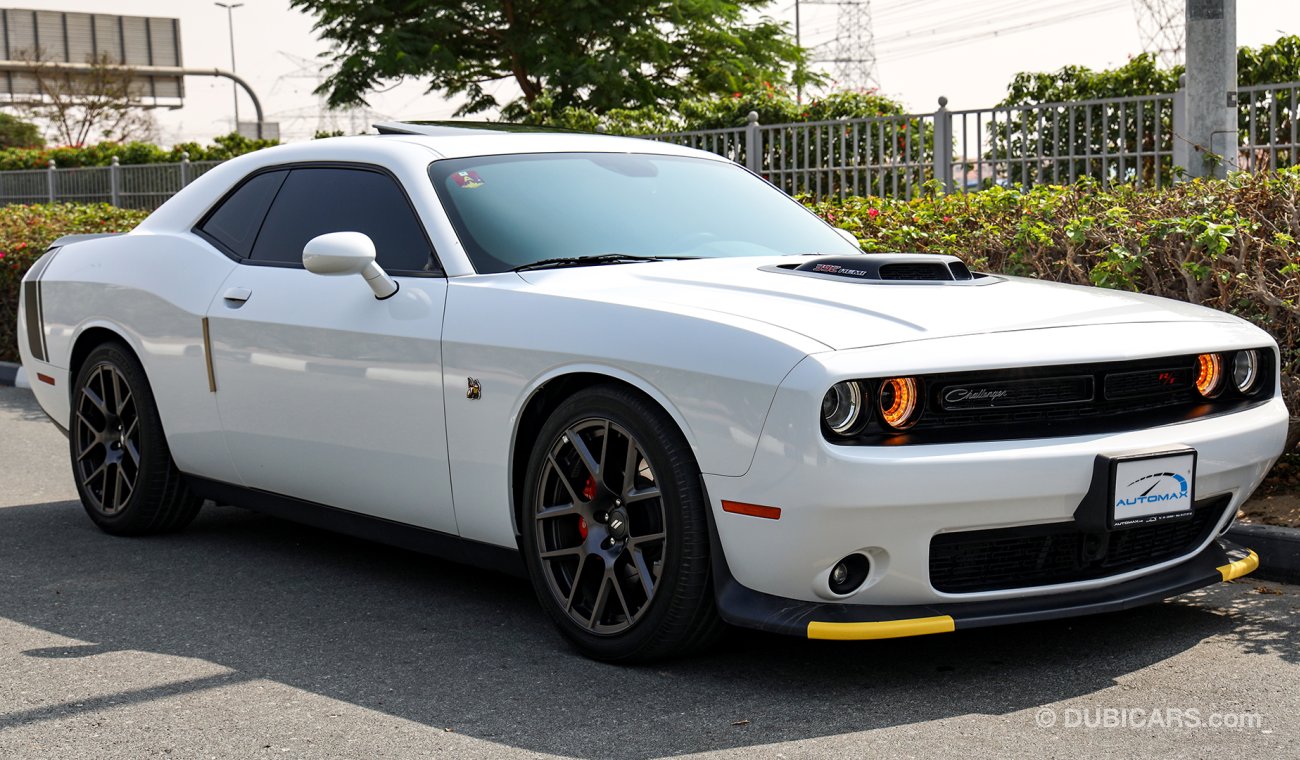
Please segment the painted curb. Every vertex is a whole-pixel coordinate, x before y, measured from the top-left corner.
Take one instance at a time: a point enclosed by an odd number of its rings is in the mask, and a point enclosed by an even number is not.
[[[22,368],[20,364],[9,362],[0,362],[0,386],[15,386],[19,372]]]
[[[1284,583],[1300,583],[1300,529],[1239,522],[1231,527],[1226,535],[1227,539],[1253,550],[1260,556],[1260,567],[1248,577]]]

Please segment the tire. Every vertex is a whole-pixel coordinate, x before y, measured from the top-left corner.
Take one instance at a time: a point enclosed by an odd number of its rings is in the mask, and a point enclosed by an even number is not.
[[[131,351],[123,344],[112,342],[93,348],[78,372],[72,392],[69,450],[75,483],[85,511],[101,530],[113,535],[134,536],[158,534],[181,530],[195,517],[203,501],[189,492],[171,457],[154,398],[143,367]]]
[[[521,533],[526,565],[540,604],[566,639],[582,654],[601,661],[631,663],[687,654],[713,642],[725,628],[716,610],[711,578],[707,506],[695,460],[682,434],[662,408],[637,393],[612,385],[591,387],[562,402],[542,428],[528,466]]]

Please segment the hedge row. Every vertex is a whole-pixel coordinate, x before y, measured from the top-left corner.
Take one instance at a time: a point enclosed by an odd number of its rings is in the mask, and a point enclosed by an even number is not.
[[[979,193],[944,195],[930,193],[910,201],[869,197],[809,204],[830,223],[854,231],[866,251],[913,251],[956,255],[976,269],[1056,281],[1136,291],[1204,305],[1236,314],[1267,330],[1281,346],[1283,393],[1292,412],[1290,447],[1300,435],[1300,308],[1300,168],[1273,173],[1239,174],[1220,181],[1193,181],[1165,189],[1138,189],[1128,186],[1105,190],[1089,180],[1069,186],[1038,186],[1030,190],[994,188]]]
[[[52,160],[58,168],[68,168],[110,165],[115,156],[122,165],[169,163],[180,162],[185,155],[192,161],[223,161],[262,148],[277,145],[277,141],[253,140],[234,133],[213,139],[213,143],[205,146],[194,142],[176,144],[167,150],[150,143],[135,142],[127,143],[107,142],[84,146],[62,146],[46,148],[0,148],[0,171],[39,169],[47,168]]]
[[[133,228],[148,214],[144,211],[121,209],[105,204],[55,204],[26,206],[18,205],[0,206],[0,361],[18,361],[16,324],[20,283],[24,274],[54,240],[66,234],[125,232]]]

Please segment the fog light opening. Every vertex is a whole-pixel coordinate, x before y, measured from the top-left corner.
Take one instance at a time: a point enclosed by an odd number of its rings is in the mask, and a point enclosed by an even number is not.
[[[828,584],[831,592],[838,596],[848,595],[858,590],[865,582],[870,572],[871,562],[869,558],[862,554],[855,553],[845,557],[833,566],[828,577]]]

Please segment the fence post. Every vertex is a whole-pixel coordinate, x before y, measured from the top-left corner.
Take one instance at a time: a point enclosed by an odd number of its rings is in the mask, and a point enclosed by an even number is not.
[[[55,201],[56,190],[55,183],[56,163],[54,159],[50,159],[47,169],[47,193],[48,203],[53,204]]]
[[[181,187],[182,189],[188,185],[189,179],[189,165],[190,161],[188,151],[183,151],[181,155],[180,172]]]
[[[946,107],[948,102],[947,96],[939,96],[938,101],[939,107],[933,115],[934,124],[932,137],[933,143],[933,158],[934,176],[941,184],[945,193],[952,193],[954,189],[953,169],[952,120],[951,114]]]
[[[761,173],[762,166],[760,142],[759,117],[756,111],[751,111],[747,116],[747,121],[745,137],[746,155],[746,167],[756,173]]]
[[[120,164],[119,157],[115,155],[111,158],[110,171],[110,204],[116,207],[120,205]]]

